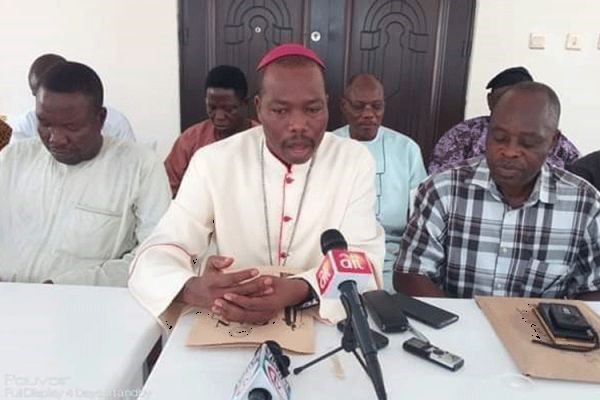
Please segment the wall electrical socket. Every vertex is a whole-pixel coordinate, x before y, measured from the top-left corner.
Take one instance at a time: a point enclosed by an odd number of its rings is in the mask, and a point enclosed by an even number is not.
[[[536,33],[532,33],[530,34],[529,43],[529,48],[532,49],[545,49],[546,39],[544,35]]]
[[[582,46],[582,38],[580,34],[569,33],[567,36],[566,47],[566,49],[571,50],[581,50]]]

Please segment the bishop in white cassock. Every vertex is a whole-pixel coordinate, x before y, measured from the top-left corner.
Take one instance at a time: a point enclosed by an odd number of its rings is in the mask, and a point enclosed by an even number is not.
[[[302,298],[293,299],[288,292],[296,291],[298,279],[292,287],[275,279],[271,288],[268,281],[261,287],[241,289],[247,282],[223,291],[214,290],[208,300],[185,296],[186,287],[196,280],[198,290],[209,290],[201,282],[208,280],[207,269],[211,269],[210,276],[222,278],[231,260],[220,258],[218,267],[202,267],[212,243],[217,254],[233,258],[233,267],[249,268],[272,265],[297,268],[305,272],[295,276],[316,289],[315,271],[323,257],[320,247],[320,233],[331,228],[337,229],[346,237],[349,247],[365,251],[373,264],[379,281],[384,257],[384,233],[375,216],[374,160],[366,148],[359,143],[324,132],[328,114],[322,73],[313,53],[299,45],[284,45],[270,51],[279,54],[296,56],[289,64],[276,62],[262,66],[261,89],[257,103],[258,115],[263,125],[200,149],[193,157],[177,196],[153,233],[142,246],[131,268],[129,286],[134,296],[167,327],[174,324],[181,304],[212,307],[213,312],[226,319],[251,322],[255,304],[277,304],[280,308],[301,303]],[[320,313],[323,318],[337,320],[345,316],[338,300],[321,300]],[[239,283],[253,275],[247,275],[235,280]],[[377,286],[374,278],[372,288]],[[193,262],[198,258],[204,262]]]

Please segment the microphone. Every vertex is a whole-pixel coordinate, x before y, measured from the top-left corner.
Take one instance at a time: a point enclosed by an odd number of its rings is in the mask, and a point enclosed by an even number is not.
[[[258,347],[253,357],[242,376],[236,385],[231,400],[289,400],[291,388],[285,378],[289,373],[288,369],[290,362],[289,358],[283,354],[280,345],[274,341],[267,341]]]
[[[365,253],[347,250],[347,242],[339,231],[334,229],[329,229],[321,234],[321,248],[325,258],[316,273],[318,289],[321,295],[326,298],[339,297],[345,309],[358,345],[365,360],[367,372],[372,381],[379,399],[386,399],[386,394],[381,370],[377,357],[377,350],[368,323],[368,317],[362,303],[359,292],[365,289],[373,274],[373,268]]]
[[[338,290],[339,285],[347,281],[354,281],[359,292],[366,290],[373,276],[373,267],[365,253],[361,252],[347,250],[347,242],[339,231],[334,229],[330,229],[322,233],[321,238],[321,248],[325,258],[315,273],[320,296],[325,298],[338,299],[340,294]]]

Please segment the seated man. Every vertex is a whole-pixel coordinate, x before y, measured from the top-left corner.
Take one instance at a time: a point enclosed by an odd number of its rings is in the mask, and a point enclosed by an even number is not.
[[[11,127],[2,120],[0,118],[0,150],[4,147],[9,143],[12,131]]]
[[[109,107],[105,107],[107,111],[106,119],[102,128],[102,134],[106,136],[110,136],[128,140],[135,141],[135,137],[130,124],[126,117],[118,111]],[[62,56],[54,54],[44,54],[36,59],[31,66],[28,75],[28,83],[33,96],[35,97],[44,74],[57,64],[67,62]],[[10,120],[9,122],[13,129],[13,139],[16,141],[38,136],[38,122],[34,109],[32,109],[14,119]]]
[[[420,185],[415,203],[416,208],[408,223],[395,267],[394,284],[397,290],[416,296],[435,296],[470,297],[478,295],[561,298],[600,299],[600,194],[587,182],[566,171],[545,162],[557,140],[560,105],[554,90],[540,83],[521,82],[505,93],[493,109],[486,144],[486,155],[472,160],[466,164],[433,176]]]
[[[385,107],[383,85],[372,75],[360,74],[353,77],[346,88],[341,103],[341,110],[348,124],[333,132],[339,136],[350,137],[359,141],[367,147],[376,161],[376,190],[377,194],[376,215],[385,230],[386,244],[386,252],[383,273],[384,288],[392,291],[392,279],[393,265],[396,259],[400,242],[408,217],[410,193],[426,176],[425,170],[419,146],[407,136],[385,127],[381,126]]]
[[[85,65],[66,61],[53,67],[44,78],[36,95],[36,114],[39,121],[39,137],[13,143],[0,152],[0,190],[2,194],[2,206],[0,210],[0,281],[6,281],[125,286],[133,251],[140,242],[147,237],[167,208],[170,198],[167,178],[162,164],[152,151],[134,143],[100,135],[105,116],[102,84],[95,72]]]
[[[310,50],[298,44],[285,44],[270,50],[258,65],[258,94],[254,100],[261,125],[200,149],[193,156],[177,196],[151,236],[143,245],[131,268],[130,289],[133,295],[166,326],[173,325],[182,305],[198,306],[210,310],[220,319],[242,322],[266,322],[287,306],[312,304],[315,271],[323,258],[320,247],[320,237],[323,231],[332,228],[340,230],[351,247],[362,249],[373,262],[379,279],[384,256],[384,232],[375,217],[374,161],[364,146],[326,132],[328,113],[322,61]],[[269,265],[291,267],[306,271],[294,279],[267,277],[246,281],[259,273],[257,267]],[[339,301],[322,300],[321,315],[328,318],[341,318]],[[207,258],[205,267],[201,269],[209,244],[214,244],[219,254]],[[247,269],[228,273],[231,265]]]
[[[457,165],[463,161],[484,154],[487,133],[490,120],[490,116],[482,116],[470,119],[458,124],[442,135],[434,148],[431,161],[428,167],[429,174],[437,173]],[[502,95],[514,85],[520,82],[533,81],[532,77],[524,67],[515,67],[504,70],[487,83],[486,89],[491,89],[486,98],[490,112]],[[548,163],[563,168],[579,157],[579,150],[559,131],[557,140],[548,157]]]
[[[577,160],[572,164],[567,166],[567,170],[585,179],[600,191],[600,151],[596,151],[585,156]]]
[[[179,136],[165,161],[165,165],[173,194],[176,195],[182,179],[192,157],[197,150],[202,147],[257,125],[255,121],[245,118],[241,108],[246,104],[248,88],[246,79],[242,71],[237,67],[222,65],[214,68],[208,74],[205,84],[205,97],[207,113],[209,118],[188,128]]]

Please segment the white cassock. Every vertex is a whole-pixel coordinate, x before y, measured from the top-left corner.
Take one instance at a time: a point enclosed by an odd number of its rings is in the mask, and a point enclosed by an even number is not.
[[[214,246],[218,255],[234,257],[234,267],[246,268],[270,265],[261,168],[261,151],[264,158],[265,183],[272,264],[297,268],[306,271],[300,275],[316,288],[314,273],[323,258],[320,246],[320,237],[323,231],[331,228],[338,229],[347,240],[349,247],[366,252],[375,267],[379,283],[385,250],[384,233],[375,216],[374,160],[367,149],[358,142],[326,133],[314,156],[314,164],[306,185],[304,200],[300,203],[311,161],[288,168],[268,151],[264,142],[263,130],[260,126],[202,148],[196,152],[186,172],[177,196],[153,233],[142,246],[131,268],[129,286],[132,293],[145,307],[165,325],[172,325],[178,316],[178,307],[172,302],[188,279],[199,275],[203,262],[193,263],[195,256],[205,261],[208,249]],[[322,319],[337,320],[344,317],[341,303],[336,300],[321,300],[320,312]],[[289,245],[296,224],[296,231]]]
[[[0,151],[0,274],[0,281],[37,282],[51,280],[56,283],[114,286],[126,286],[129,266],[133,258],[133,251],[152,231],[168,207],[171,194],[163,165],[153,152],[141,145],[118,139],[105,137],[99,154],[94,158],[75,165],[62,164],[55,160],[38,138],[16,142]]]
[[[122,113],[110,107],[106,107],[107,111],[106,119],[102,128],[102,134],[105,136],[114,137],[135,142],[136,139],[129,121]],[[14,118],[9,119],[9,124],[13,130],[13,134],[10,142],[14,142],[38,136],[38,122],[34,108]]]

